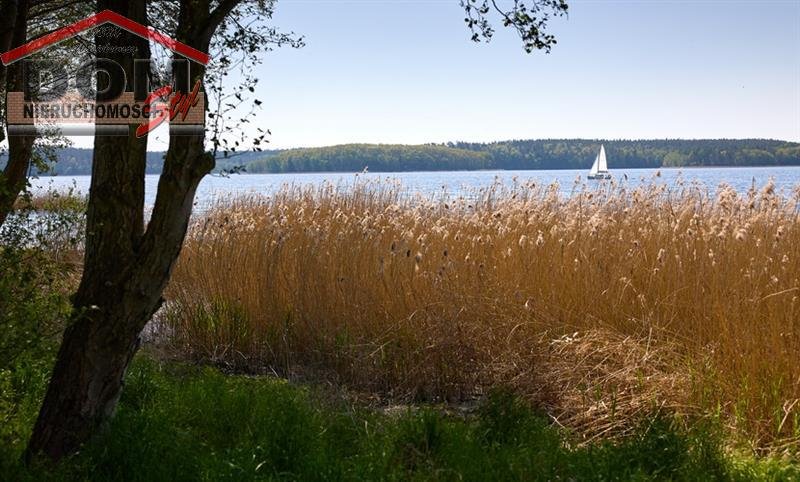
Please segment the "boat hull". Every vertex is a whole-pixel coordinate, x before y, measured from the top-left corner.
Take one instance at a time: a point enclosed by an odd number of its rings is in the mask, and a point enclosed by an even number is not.
[[[611,179],[611,176],[612,177],[610,173],[598,173],[596,174],[590,174],[586,177],[591,180],[602,180]]]

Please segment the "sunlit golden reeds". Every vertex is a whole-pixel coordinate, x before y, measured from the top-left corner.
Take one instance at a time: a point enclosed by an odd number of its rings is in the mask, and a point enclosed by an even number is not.
[[[495,185],[463,197],[405,195],[401,186],[388,182],[347,187],[287,187],[272,196],[247,196],[222,201],[194,223],[170,285],[165,319],[175,345],[195,355],[240,368],[268,367],[288,373],[299,370],[321,374],[350,387],[397,397],[464,400],[495,384],[510,385],[548,409],[557,421],[576,428],[592,424],[588,437],[612,430],[614,423],[600,424],[616,413],[630,416],[655,406],[711,412],[759,446],[790,442],[800,436],[800,227],[798,216],[799,192],[776,192],[772,185],[742,195],[725,185],[712,192],[693,184],[632,186],[607,184],[597,189],[576,185],[567,197],[559,186]]]

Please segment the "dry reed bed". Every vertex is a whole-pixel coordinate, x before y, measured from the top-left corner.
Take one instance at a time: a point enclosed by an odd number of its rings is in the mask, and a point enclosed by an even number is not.
[[[510,385],[544,407],[558,421],[590,437],[620,432],[636,415],[659,407],[679,410],[697,406],[720,413],[726,422],[759,446],[793,442],[800,434],[800,228],[798,214],[799,191],[777,194],[772,185],[741,195],[722,185],[715,193],[691,184],[669,188],[655,183],[636,188],[611,183],[595,189],[576,185],[571,196],[559,195],[559,186],[498,185],[472,193],[469,198],[404,196],[400,186],[386,182],[352,187],[285,188],[273,196],[247,196],[223,201],[194,223],[169,288],[168,322],[174,344],[192,354],[241,369],[268,367],[287,374],[298,369],[323,374],[344,385],[396,398],[460,400],[478,395],[490,385]]]

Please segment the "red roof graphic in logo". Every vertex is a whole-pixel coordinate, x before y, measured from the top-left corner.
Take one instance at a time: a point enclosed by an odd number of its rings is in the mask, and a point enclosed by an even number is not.
[[[110,10],[105,10],[29,42],[0,55],[0,60],[6,65],[31,55],[43,49],[75,36],[89,29],[105,24],[110,23],[139,36],[159,43],[171,50],[189,59],[204,65],[209,62],[209,55],[180,42],[174,40],[150,27],[145,26]]]

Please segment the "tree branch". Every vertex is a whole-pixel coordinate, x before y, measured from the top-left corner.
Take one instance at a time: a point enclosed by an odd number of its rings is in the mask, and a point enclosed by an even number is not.
[[[233,10],[240,4],[242,0],[221,0],[215,9],[210,14],[202,29],[202,34],[204,39],[210,40],[217,28]]]

